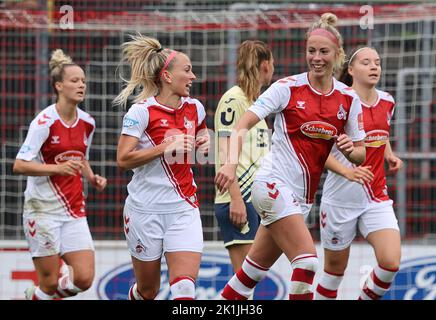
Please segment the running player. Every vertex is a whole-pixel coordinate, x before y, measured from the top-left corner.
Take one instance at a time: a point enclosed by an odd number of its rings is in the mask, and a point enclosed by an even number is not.
[[[26,289],[26,298],[33,300],[46,300],[69,297],[88,289],[92,284],[94,276],[94,248],[86,217],[85,198],[83,191],[83,175],[99,192],[104,189],[107,182],[105,178],[93,173],[88,161],[89,152],[95,128],[95,121],[89,114],[81,110],[78,106],[84,99],[86,91],[85,75],[83,70],[59,49],[53,52],[50,62],[51,82],[57,97],[56,103],[42,110],[31,123],[27,136],[16,158],[13,169],[14,173],[27,175],[23,218],[24,230],[38,278],[39,286]],[[70,268],[59,280],[60,256]]]
[[[395,101],[389,93],[376,89],[381,73],[381,62],[377,51],[368,47],[362,47],[354,52],[342,72],[341,80],[352,86],[361,99],[363,112],[363,119],[366,133],[365,144],[367,157],[365,162],[359,167],[348,161],[336,148],[332,149],[325,166],[329,171],[324,185],[320,209],[321,242],[324,248],[324,271],[317,287],[316,299],[335,299],[348,262],[350,247],[358,229],[374,249],[378,264],[373,269],[366,281],[358,299],[371,300],[380,299],[388,290],[399,267],[401,255],[400,234],[397,220],[387,191],[384,161],[388,163],[390,173],[397,173],[404,163],[393,153],[389,140],[390,122],[394,111]]]
[[[283,252],[287,256],[293,269],[289,293],[289,299],[313,299],[312,285],[314,276],[318,266],[318,260],[312,238],[303,218],[309,213],[325,162],[334,143],[347,159],[356,164],[362,163],[365,159],[364,136],[363,126],[358,120],[362,112],[359,98],[346,86],[333,78],[334,71],[341,68],[345,56],[342,46],[342,37],[334,26],[337,20],[336,16],[330,13],[326,13],[310,27],[307,33],[306,56],[309,72],[284,78],[276,82],[260,96],[242,117],[236,126],[233,136],[237,142],[238,152],[234,152],[217,174],[215,181],[219,190],[226,191],[235,179],[235,172],[242,139],[240,135],[271,113],[276,113],[271,151],[263,160],[252,187],[252,203],[261,217],[261,223],[252,246],[242,267],[227,284],[222,293],[223,299],[247,299],[258,282],[264,278],[268,270]]]

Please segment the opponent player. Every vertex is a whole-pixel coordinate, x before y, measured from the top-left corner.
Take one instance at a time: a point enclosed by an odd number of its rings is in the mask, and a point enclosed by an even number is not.
[[[264,119],[248,132],[248,136],[242,148],[242,154],[236,172],[237,178],[229,188],[229,192],[221,193],[217,192],[215,199],[215,214],[224,240],[224,244],[228,251],[235,272],[240,269],[254,239],[260,220],[251,202],[251,189],[254,174],[259,167],[261,158],[269,151],[268,127]],[[229,144],[230,136],[233,128],[243,114],[259,96],[261,88],[270,84],[274,70],[274,62],[271,50],[263,41],[246,40],[238,47],[237,69],[238,83],[225,93],[220,100],[215,115],[215,137],[216,141],[215,164],[217,172],[227,157],[227,148]]]
[[[351,244],[358,229],[374,249],[378,264],[373,269],[366,281],[358,299],[375,300],[379,299],[387,292],[399,267],[401,254],[399,228],[387,190],[384,160],[389,164],[389,173],[396,173],[404,164],[394,153],[389,142],[390,123],[394,110],[394,99],[389,93],[376,89],[381,73],[381,62],[377,51],[368,47],[362,47],[352,54],[342,73],[341,80],[352,86],[361,99],[364,123],[366,133],[365,144],[367,156],[362,166],[356,166],[348,161],[337,149],[333,148],[325,166],[329,171],[324,185],[320,209],[321,242],[324,248],[324,271],[317,287],[316,299],[335,299],[347,265]]]
[[[107,182],[105,178],[93,173],[88,161],[89,152],[95,127],[95,121],[89,114],[81,110],[78,106],[84,99],[86,91],[85,75],[83,69],[75,63],[59,49],[53,52],[50,60],[51,82],[57,97],[57,101],[40,112],[31,123],[27,136],[16,158],[13,169],[14,173],[28,175],[25,196],[23,220],[25,234],[38,277],[39,286],[26,289],[26,298],[34,300],[46,300],[69,297],[88,289],[92,284],[94,276],[94,248],[86,217],[82,175],[100,192],[104,189]],[[70,268],[59,280],[60,256]]]

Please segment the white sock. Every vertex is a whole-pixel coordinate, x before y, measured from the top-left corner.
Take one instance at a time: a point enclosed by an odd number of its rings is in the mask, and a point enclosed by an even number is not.
[[[330,273],[324,270],[315,292],[315,300],[336,300],[337,296],[338,289],[340,285],[344,275]]]

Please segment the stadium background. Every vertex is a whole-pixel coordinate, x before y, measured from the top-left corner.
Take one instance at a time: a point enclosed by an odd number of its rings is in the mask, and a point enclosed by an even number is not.
[[[39,111],[55,101],[49,82],[48,63],[50,51],[60,47],[85,69],[88,86],[86,99],[81,107],[95,118],[97,126],[90,155],[91,164],[96,172],[108,177],[108,187],[101,195],[86,186],[88,220],[95,240],[123,240],[122,210],[130,174],[119,170],[116,165],[116,146],[124,111],[111,105],[112,100],[120,92],[122,84],[116,71],[126,75],[129,71],[120,62],[120,44],[137,32],[158,38],[164,46],[182,51],[190,55],[197,78],[191,91],[206,107],[208,128],[213,129],[213,116],[221,94],[235,83],[236,49],[239,43],[247,39],[261,39],[272,47],[275,60],[275,79],[305,71],[304,34],[311,22],[328,10],[339,17],[339,29],[344,38],[346,52],[359,45],[371,45],[377,49],[382,59],[383,73],[379,88],[390,92],[397,99],[397,110],[392,122],[391,143],[406,164],[400,175],[388,177],[389,192],[393,200],[405,243],[425,245],[436,242],[436,141],[435,137],[436,79],[436,4],[419,1],[339,1],[335,2],[299,1],[262,1],[258,3],[243,1],[177,1],[173,0],[147,1],[132,0],[118,1],[91,0],[87,1],[0,0],[0,138],[1,142],[0,185],[0,240],[7,241],[23,240],[22,221],[23,192],[25,188],[25,177],[12,175],[12,165],[18,150],[26,135],[29,123]],[[194,166],[202,215],[204,240],[217,242],[221,240],[213,211],[214,184],[214,164]],[[315,205],[310,216],[308,224],[315,240],[319,240],[318,205],[322,187],[322,180]],[[364,18],[369,9],[373,11],[374,25],[368,27]]]

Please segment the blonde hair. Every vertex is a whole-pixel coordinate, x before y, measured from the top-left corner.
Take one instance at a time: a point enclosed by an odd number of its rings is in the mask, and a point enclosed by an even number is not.
[[[125,106],[128,98],[137,88],[142,88],[141,92],[135,96],[134,102],[142,101],[149,97],[157,94],[159,90],[160,82],[159,76],[161,71],[165,64],[166,60],[172,51],[168,49],[163,49],[159,41],[153,38],[143,36],[139,34],[135,36],[131,36],[132,41],[126,42],[122,44],[123,52],[123,61],[127,61],[131,68],[130,80],[126,80],[121,75],[121,78],[127,85],[113,101],[114,105],[120,105]],[[167,69],[171,69],[175,58],[169,64]]]
[[[62,49],[57,49],[52,52],[51,57],[49,62],[50,74],[51,84],[57,96],[58,92],[55,86],[55,82],[62,82],[65,68],[69,66],[79,66],[73,62],[71,58],[64,53]]]
[[[308,39],[312,31],[319,28],[325,30],[329,32],[334,36],[335,36],[339,44],[338,49],[338,57],[334,63],[333,72],[341,69],[345,61],[345,56],[346,58],[345,52],[343,48],[343,38],[339,32],[336,28],[336,24],[338,20],[336,15],[328,12],[323,14],[319,20],[313,23],[307,31],[305,39]]]
[[[260,74],[260,65],[262,61],[270,61],[272,58],[272,51],[264,42],[257,40],[245,40],[239,47],[237,53],[237,79],[238,84],[247,97],[247,99],[251,102],[255,101],[259,96],[261,87],[259,84]]]

